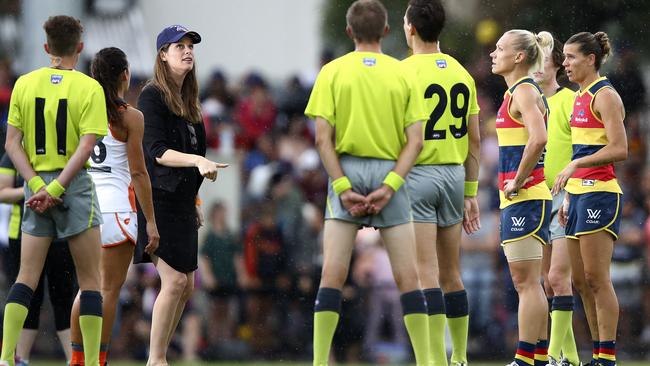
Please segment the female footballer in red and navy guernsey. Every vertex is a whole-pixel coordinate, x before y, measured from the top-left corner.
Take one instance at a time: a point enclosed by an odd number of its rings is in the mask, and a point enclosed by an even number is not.
[[[571,36],[564,46],[565,59],[563,65],[566,69],[569,80],[578,84],[580,88],[575,100],[571,121],[573,152],[572,161],[557,176],[553,189],[555,195],[563,188],[568,192],[563,207],[560,211],[560,220],[565,225],[573,271],[584,278],[593,298],[597,324],[598,346],[594,342],[593,362],[605,366],[616,365],[615,345],[619,311],[618,303],[609,272],[614,242],[617,238],[621,219],[622,191],[617,181],[613,163],[627,159],[627,141],[624,125],[625,111],[621,98],[606,78],[600,76],[599,69],[610,54],[609,36],[603,32],[592,33],[584,32]],[[583,301],[590,298],[583,296]]]

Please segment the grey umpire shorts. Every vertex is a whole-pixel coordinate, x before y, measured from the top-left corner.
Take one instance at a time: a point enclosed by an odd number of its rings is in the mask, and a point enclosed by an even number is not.
[[[559,209],[564,200],[565,195],[565,191],[563,189],[561,192],[553,197],[553,198],[550,227],[550,239],[551,244],[553,240],[565,238],[566,234],[565,228],[559,224]]]
[[[326,205],[325,219],[335,219],[369,227],[384,228],[408,223],[412,221],[409,198],[405,185],[395,192],[388,204],[378,214],[359,217],[354,217],[343,207],[340,199],[332,190],[331,178],[328,183],[328,193]],[[395,167],[395,161],[370,158],[363,158],[347,155],[340,155],[339,160],[344,173],[352,183],[352,190],[362,195],[366,196],[382,186],[384,178]]]
[[[465,170],[462,165],[419,165],[413,167],[408,176],[406,182],[410,198],[414,222],[433,223],[441,227],[447,227],[462,222],[464,207],[464,190]]]
[[[95,186],[90,175],[83,169],[73,178],[62,197],[63,203],[53,207],[40,214],[25,206],[22,222],[22,231],[33,236],[64,239],[81,233],[92,227],[98,226],[103,223],[98,201],[96,195]],[[59,175],[61,171],[37,172],[43,179],[48,184]],[[31,197],[32,193],[25,181],[25,202]]]

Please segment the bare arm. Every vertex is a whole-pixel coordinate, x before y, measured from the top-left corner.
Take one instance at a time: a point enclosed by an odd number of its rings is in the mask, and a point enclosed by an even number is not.
[[[30,163],[24,150],[22,143],[23,135],[22,131],[11,125],[7,125],[7,134],[5,144],[5,149],[19,174],[27,181],[37,175]]]
[[[344,174],[339,162],[338,156],[335,150],[334,141],[334,128],[324,119],[320,117],[316,117],[315,141],[315,145],[318,151],[326,172],[333,181],[345,175]]]
[[[160,237],[157,228],[155,219],[150,178],[146,169],[142,146],[142,142],[144,131],[144,121],[142,113],[135,109],[129,108],[124,114],[124,123],[127,129],[127,157],[131,178],[138,201],[146,220],[146,229],[148,240],[145,250],[148,254],[153,254],[158,246]]]
[[[6,174],[0,174],[0,203],[7,203],[12,204],[18,202],[24,198],[24,187],[13,187],[14,183],[14,176]]]
[[[613,89],[605,89],[596,95],[593,105],[596,113],[600,115],[603,122],[608,142],[605,146],[593,154],[575,160],[576,168],[582,168],[600,166],[627,159],[628,149],[625,128],[623,123],[625,114],[622,102],[618,94]]]
[[[610,89],[606,89],[597,94],[594,104],[594,111],[600,115],[603,122],[608,142],[605,146],[593,154],[585,156],[570,162],[556,177],[552,191],[553,195],[559,193],[566,185],[569,179],[573,175],[577,168],[584,168],[604,165],[627,159],[627,141],[625,129],[623,121],[625,114],[622,102],[620,98],[616,92]]]
[[[332,181],[334,181],[344,176],[335,148],[334,142],[335,136],[335,131],[334,127],[330,125],[328,121],[321,117],[316,117],[315,145],[319,153],[320,157],[325,169]],[[356,192],[351,189],[348,189],[340,193],[339,197],[343,206],[354,216],[363,216],[366,214],[367,206],[365,201],[365,197]]]
[[[421,120],[409,126],[405,129],[405,134],[407,141],[400,154],[393,170],[396,173],[405,179],[406,176],[413,166],[423,146],[423,137]]]
[[[209,258],[204,255],[199,255],[199,267],[204,284],[204,287],[209,290],[216,289],[217,283]]]
[[[151,184],[145,164],[142,146],[142,141],[144,130],[143,116],[139,111],[130,108],[124,115],[124,123],[127,128],[128,137],[127,140],[127,153],[129,169],[137,198],[147,222],[155,222],[154,210],[153,208]]]
[[[478,180],[480,161],[480,150],[481,146],[479,124],[479,116],[478,115],[470,115],[468,123],[468,137],[469,147],[468,154],[464,163],[465,173],[465,181],[476,181]]]
[[[27,182],[37,174],[31,165],[23,148],[22,143],[23,133],[18,129],[10,125],[8,127],[5,148],[17,170]],[[85,164],[89,157],[94,147],[96,140],[96,134],[87,134],[81,136],[78,147],[69,160],[60,174],[57,179],[62,186],[67,187],[74,177]]]
[[[201,156],[197,155],[184,153],[176,151],[176,150],[169,149],[164,152],[162,156],[158,158],[156,158],[156,162],[162,165],[169,167],[197,167],[201,160],[208,160]]]
[[[480,139],[479,118],[478,114],[469,116],[468,127],[468,140],[469,145],[468,154],[464,163],[465,173],[465,182],[474,182],[478,181],[480,162]],[[480,214],[478,202],[476,196],[465,196],[464,203],[464,207],[463,228],[467,234],[474,233],[480,229]]]
[[[62,171],[57,178],[57,179],[62,186],[67,187],[72,180],[84,166],[88,160],[94,148],[98,136],[94,134],[87,134],[81,136],[77,149],[70,158]]]
[[[504,194],[508,198],[526,183],[528,179],[538,162],[545,147],[547,140],[547,134],[544,121],[544,117],[539,106],[541,102],[540,97],[536,90],[531,86],[527,85],[523,85],[517,88],[513,97],[513,102],[511,106],[515,115],[520,114],[523,122],[528,133],[528,140],[525,146],[520,164],[515,177],[504,189]]]
[[[405,135],[407,140],[392,171],[404,179],[414,164],[423,146],[423,140],[421,122],[419,121],[405,128]],[[390,200],[395,192],[390,186],[385,183],[366,197],[369,205],[368,212],[372,214],[377,214],[383,209]]]

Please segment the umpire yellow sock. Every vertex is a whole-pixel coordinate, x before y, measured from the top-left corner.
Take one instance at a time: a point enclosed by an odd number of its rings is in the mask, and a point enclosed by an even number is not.
[[[333,337],[338,323],[342,298],[340,290],[332,288],[320,288],[318,291],[314,309],[314,323],[313,346],[313,366],[324,366],[328,365],[329,356]]]
[[[427,306],[427,310],[429,323],[429,355],[430,361],[433,366],[448,366],[445,342],[445,331],[446,323],[445,306],[442,292],[440,288],[424,289]]]
[[[80,310],[79,325],[82,333],[84,354],[84,364],[87,366],[94,366],[99,365],[99,355],[101,338],[102,324],[102,297],[99,291],[82,291],[80,295]]]
[[[467,346],[469,322],[469,306],[466,290],[455,291],[444,295],[447,321],[452,341],[452,350],[451,363],[458,363],[467,364]]]
[[[429,366],[429,333],[427,307],[424,294],[420,289],[406,293],[402,294],[400,298],[404,315],[404,321],[414,352],[417,366]]]
[[[2,349],[0,360],[8,362],[10,366],[15,366],[15,349],[26,318],[28,313],[28,309],[34,291],[26,285],[21,283],[15,283],[11,288],[7,297],[7,301],[4,312],[3,328]]]
[[[551,320],[550,341],[547,354],[559,362],[562,349],[569,329],[572,325],[572,314],[574,305],[573,296],[555,296],[552,301],[551,310]]]
[[[580,361],[574,334],[572,324],[572,320],[571,323],[567,330],[567,334],[565,335],[564,342],[562,346],[562,351],[563,357],[567,359],[572,365],[576,366],[580,365]]]

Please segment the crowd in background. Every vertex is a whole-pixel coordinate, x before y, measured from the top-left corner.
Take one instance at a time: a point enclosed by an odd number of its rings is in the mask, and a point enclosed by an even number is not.
[[[179,359],[307,359],[311,356],[312,310],[320,272],[320,249],[327,187],[327,177],[313,143],[313,123],[303,115],[313,79],[303,76],[295,76],[281,84],[271,85],[264,75],[252,72],[238,80],[232,80],[222,72],[216,70],[202,86],[202,107],[209,148],[237,159],[241,168],[241,212],[234,212],[222,202],[205,202],[209,232],[201,244],[195,294],[187,308],[171,347]],[[618,346],[620,359],[650,357],[650,229],[650,170],[647,159],[648,153],[647,97],[642,75],[631,51],[622,50],[607,73],[623,99],[627,115],[625,122],[630,152],[628,160],[617,166],[617,173],[625,194],[620,237],[615,246],[611,272],[621,309]],[[497,173],[498,149],[495,130],[495,112],[501,102],[505,84],[490,72],[489,61],[486,57],[466,66],[476,81],[479,96],[482,144],[479,198],[482,230],[462,240],[462,275],[470,302],[470,336],[468,352],[471,360],[500,358],[512,352],[517,340],[516,321],[517,299],[499,243]],[[378,363],[404,359],[409,349],[401,318],[398,292],[393,281],[389,261],[378,234],[367,227],[359,233],[348,282],[343,290],[344,300],[340,325],[334,340],[335,354],[340,361],[370,361]],[[125,358],[146,359],[151,314],[159,280],[153,266],[132,266],[122,293],[111,349],[113,359]],[[5,125],[11,90],[15,77],[8,62],[0,62],[0,119]],[[583,311],[575,311],[574,326],[579,349],[590,351],[591,342]],[[45,339],[54,337],[54,330],[46,327],[34,351],[48,357],[54,350]],[[134,106],[144,78],[134,78],[128,100]],[[242,224],[238,230],[229,227],[227,217],[235,214]],[[326,52],[323,63],[333,56]],[[11,285],[5,282],[0,287],[5,290]]]

